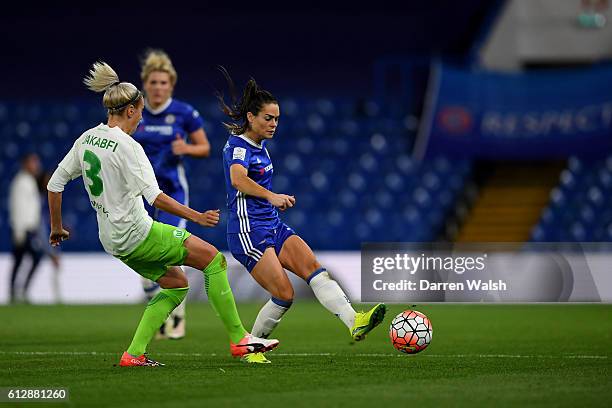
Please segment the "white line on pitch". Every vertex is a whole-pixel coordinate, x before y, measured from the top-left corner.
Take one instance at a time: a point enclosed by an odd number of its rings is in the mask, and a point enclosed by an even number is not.
[[[602,355],[562,355],[558,356],[552,355],[522,355],[500,354],[432,354],[424,353],[419,355],[420,357],[439,358],[513,358],[517,359],[526,358],[545,358],[555,359],[559,358],[572,359],[608,359],[608,356]],[[317,353],[276,353],[272,352],[271,356],[278,357],[313,357],[318,356],[351,357],[402,357],[406,355],[402,354],[365,353],[355,354]],[[118,355],[122,353],[87,351],[0,351],[0,354],[23,355]],[[207,354],[199,353],[156,352],[156,355],[187,357],[216,357],[216,353]]]

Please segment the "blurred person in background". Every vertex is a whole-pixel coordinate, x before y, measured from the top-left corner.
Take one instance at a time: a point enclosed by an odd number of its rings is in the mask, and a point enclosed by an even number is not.
[[[146,52],[141,65],[141,78],[145,95],[145,108],[143,112],[143,120],[133,137],[141,144],[154,169],[155,175],[161,189],[167,194],[183,205],[189,206],[189,189],[182,161],[184,155],[199,158],[207,157],[210,153],[210,145],[203,127],[203,122],[198,112],[191,105],[173,98],[173,93],[177,80],[177,73],[169,57],[164,51],[152,49]],[[185,335],[185,301],[173,311],[157,335],[158,338],[182,339]],[[153,220],[182,228],[186,228],[186,220],[148,205],[144,204]],[[159,285],[143,278],[142,283],[145,294],[149,300],[159,291]]]
[[[53,270],[51,278],[52,299],[57,303],[61,303],[62,299],[60,285],[60,265],[61,267],[60,258],[61,251],[59,247],[53,247],[46,244],[50,233],[49,226],[50,224],[48,203],[46,199],[47,191],[47,185],[50,179],[51,175],[48,171],[42,171],[38,178],[38,186],[42,201],[42,221],[38,229],[39,238],[40,242],[44,243],[43,248],[44,254],[48,256],[51,261]]]
[[[231,121],[224,125],[231,134],[223,150],[223,157],[229,215],[227,231],[228,246],[234,258],[243,265],[259,285],[270,293],[271,298],[260,310],[252,329],[256,336],[267,338],[277,326],[293,303],[294,291],[285,269],[289,270],[302,279],[309,285],[320,304],[337,317],[346,325],[353,341],[361,341],[373,329],[383,321],[387,307],[380,302],[367,312],[356,312],[342,288],[318,261],[309,245],[280,219],[277,209],[283,211],[294,206],[296,201],[295,196],[273,193],[272,188],[273,165],[266,147],[266,141],[273,138],[279,122],[280,112],[278,101],[271,93],[259,87],[253,78],[248,81],[241,98],[237,98],[234,84],[227,71],[221,69],[229,85],[232,100],[231,107],[225,103],[222,94],[217,95],[223,111]],[[262,352],[243,356],[247,363],[265,364],[270,362]]]
[[[37,268],[44,254],[45,241],[41,239],[39,231],[41,223],[41,199],[37,181],[41,170],[40,158],[34,153],[27,153],[21,160],[21,166],[20,170],[13,179],[10,185],[9,196],[9,218],[12,231],[13,254],[13,265],[10,277],[10,288],[9,301],[13,303],[19,301],[27,301],[27,291]],[[31,257],[31,263],[22,286],[18,289],[18,275],[26,253]]]

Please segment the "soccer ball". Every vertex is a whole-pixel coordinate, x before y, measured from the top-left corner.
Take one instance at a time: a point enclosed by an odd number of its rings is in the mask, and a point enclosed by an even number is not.
[[[423,314],[417,311],[411,310],[406,310],[395,317],[391,324],[389,333],[393,346],[398,350],[404,353],[411,354],[417,353],[425,349],[431,341],[432,337],[432,325],[428,318]]]

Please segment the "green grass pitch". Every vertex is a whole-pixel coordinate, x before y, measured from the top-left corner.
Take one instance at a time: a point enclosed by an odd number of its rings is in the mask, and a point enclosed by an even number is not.
[[[410,307],[403,305],[391,305],[384,323],[363,342],[350,345],[348,330],[318,304],[310,301],[297,301],[274,334],[282,341],[280,347],[268,355],[273,365],[247,365],[229,356],[227,340],[220,324],[207,304],[188,304],[188,337],[179,341],[154,341],[149,348],[150,355],[168,365],[160,368],[120,368],[114,366],[129,342],[143,309],[144,305],[58,306],[32,306],[0,307],[0,387],[69,387],[70,403],[62,406],[103,407],[221,407],[225,406],[298,407],[343,407],[478,406],[512,407],[521,406],[607,406],[612,399],[612,305],[482,305],[424,304],[416,308],[429,316],[433,325],[433,340],[429,348],[415,356],[402,355],[393,349],[388,339],[388,326],[393,316]],[[249,328],[254,320],[259,304],[241,304],[238,309]],[[35,407],[63,405],[31,403]]]

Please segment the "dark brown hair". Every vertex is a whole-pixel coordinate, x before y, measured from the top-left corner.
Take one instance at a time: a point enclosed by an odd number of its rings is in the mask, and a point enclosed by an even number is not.
[[[217,91],[216,96],[219,102],[221,109],[232,121],[228,123],[223,123],[230,133],[237,135],[244,134],[249,128],[249,124],[246,113],[250,112],[254,115],[257,115],[265,104],[273,103],[278,104],[276,98],[269,92],[259,87],[252,77],[246,84],[241,98],[237,99],[235,85],[228,72],[224,67],[220,66],[218,68],[224,76],[228,84],[232,103],[228,106],[225,102],[223,93]]]

